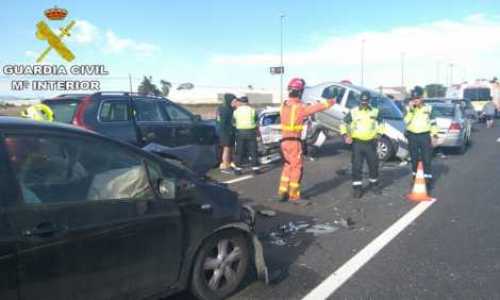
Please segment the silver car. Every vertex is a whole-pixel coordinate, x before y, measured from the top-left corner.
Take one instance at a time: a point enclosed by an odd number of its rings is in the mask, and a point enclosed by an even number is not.
[[[463,109],[459,104],[451,103],[442,103],[436,102],[430,104],[432,107],[431,117],[435,119],[439,129],[438,138],[436,142],[436,147],[455,148],[460,153],[465,153],[467,146],[471,141],[472,123],[471,119],[465,117]]]
[[[401,160],[407,159],[408,153],[407,138],[404,136],[405,126],[402,113],[392,100],[377,92],[363,87],[356,86],[346,82],[327,82],[312,87],[308,87],[304,90],[303,99],[306,102],[313,102],[322,99],[327,99],[336,97],[338,103],[326,111],[315,114],[315,119],[320,125],[336,133],[340,133],[340,126],[348,112],[353,108],[359,105],[359,97],[363,91],[368,91],[371,95],[371,105],[379,109],[384,122],[386,132],[379,141],[377,151],[380,160],[385,161],[397,156]]]

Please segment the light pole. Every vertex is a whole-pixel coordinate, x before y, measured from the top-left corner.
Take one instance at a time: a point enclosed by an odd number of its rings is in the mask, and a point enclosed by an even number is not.
[[[440,63],[438,60],[436,63],[436,83],[439,84],[440,82]]]
[[[280,69],[281,67],[280,74],[280,101],[283,102],[283,90],[284,70],[284,63],[283,59],[284,51],[284,23],[285,15],[281,13],[280,18],[281,26],[280,34],[281,32],[281,38],[280,57]]]
[[[364,86],[364,51],[365,41],[363,38],[361,46],[361,86]]]
[[[450,70],[450,86],[453,85],[453,70],[454,64],[452,63],[449,64]]]
[[[404,67],[404,62],[405,56],[405,52],[401,52],[401,87],[404,88],[405,86]]]

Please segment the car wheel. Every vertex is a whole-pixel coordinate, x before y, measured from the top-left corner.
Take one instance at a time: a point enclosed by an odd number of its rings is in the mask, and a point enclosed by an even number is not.
[[[200,299],[209,300],[216,300],[225,298],[234,292],[240,285],[247,272],[250,258],[249,253],[249,244],[245,237],[240,233],[236,231],[225,231],[216,234],[207,240],[200,249],[194,265],[191,284],[191,288],[194,295]]]
[[[380,161],[387,161],[393,157],[394,153],[394,148],[392,143],[389,139],[385,137],[381,137],[378,141],[377,146],[377,155]]]

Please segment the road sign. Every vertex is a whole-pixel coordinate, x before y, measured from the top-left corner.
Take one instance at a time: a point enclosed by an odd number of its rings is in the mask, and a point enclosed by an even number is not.
[[[270,67],[270,73],[273,75],[280,74],[284,74],[284,66],[279,66],[277,67]]]

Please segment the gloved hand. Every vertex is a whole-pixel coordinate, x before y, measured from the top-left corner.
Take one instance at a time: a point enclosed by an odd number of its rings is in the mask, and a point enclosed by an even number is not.
[[[344,135],[344,141],[345,143],[350,145],[353,142],[352,137],[348,136],[349,135]]]

